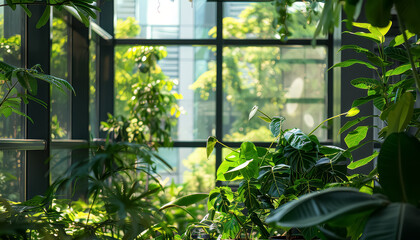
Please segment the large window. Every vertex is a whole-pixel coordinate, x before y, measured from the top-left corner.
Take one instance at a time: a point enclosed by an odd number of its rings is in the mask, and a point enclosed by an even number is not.
[[[248,122],[249,111],[255,105],[268,114],[274,116],[285,116],[285,127],[298,127],[306,132],[310,131],[325,118],[333,113],[329,112],[332,96],[328,96],[329,89],[332,89],[332,79],[326,72],[332,61],[328,57],[332,49],[330,36],[320,36],[317,47],[311,47],[311,38],[315,29],[316,18],[309,25],[303,15],[296,14],[290,29],[294,37],[287,42],[282,42],[272,23],[276,13],[271,2],[208,1],[202,0],[192,2],[179,0],[139,0],[135,1],[115,1],[114,9],[117,20],[115,26],[115,114],[123,114],[128,111],[126,102],[130,94],[127,90],[137,81],[137,67],[133,50],[148,47],[161,47],[168,55],[158,62],[165,76],[178,82],[177,92],[184,96],[178,103],[183,109],[172,137],[175,143],[173,149],[160,149],[161,155],[171,163],[175,170],[172,174],[161,173],[163,177],[168,177],[177,183],[191,182],[190,176],[195,176],[199,172],[208,172],[208,161],[213,161],[212,166],[217,166],[222,160],[222,148],[217,148],[214,157],[207,161],[203,148],[207,137],[213,136],[233,147],[237,147],[242,141],[252,141],[262,145],[269,145],[273,139],[266,123],[257,119]],[[319,132],[320,140],[325,142],[330,140],[331,130],[323,129]],[[290,11],[305,7],[305,2],[297,2]],[[212,169],[214,177],[216,168]]]

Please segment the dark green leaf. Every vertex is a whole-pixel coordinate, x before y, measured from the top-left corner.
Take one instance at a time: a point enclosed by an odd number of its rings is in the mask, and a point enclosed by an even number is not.
[[[382,145],[378,158],[378,170],[380,178],[379,181],[383,189],[392,201],[405,202],[411,203],[417,205],[420,200],[420,192],[418,188],[420,185],[420,178],[418,172],[420,168],[419,154],[418,154],[420,147],[420,143],[418,139],[405,133],[393,133],[387,137]]]
[[[365,140],[369,127],[367,126],[359,126],[354,130],[348,133],[344,140],[349,149],[350,148],[357,146],[364,138]]]
[[[203,193],[194,193],[196,194],[192,194],[184,196],[168,203],[162,206],[159,210],[161,211],[168,208],[174,207],[185,206],[183,207],[188,206],[194,204],[201,201],[205,199],[209,196],[209,194]]]
[[[393,4],[393,0],[367,0],[365,4],[366,15],[368,22],[377,27],[387,27],[391,19],[391,9]]]
[[[300,228],[305,227],[309,227],[324,223],[333,220],[345,218],[351,219],[352,215],[357,215],[370,214],[371,212],[388,204],[388,201],[365,193],[361,193],[358,189],[346,188],[332,188],[319,192],[315,192],[302,196],[300,199],[292,201],[273,211],[266,220],[267,223],[274,223],[277,225],[285,227],[295,227]]]
[[[403,63],[405,63],[409,61],[409,59],[407,51],[401,48],[395,47],[385,47],[384,51],[385,55],[389,57],[390,58],[397,60]]]
[[[38,21],[36,25],[37,30],[38,29],[45,25],[48,21],[50,17],[51,6],[50,8],[50,6],[46,6],[46,7],[42,15]]]
[[[401,21],[409,31],[418,35],[420,34],[420,26],[418,23],[418,14],[420,11],[420,1],[414,0],[397,0],[399,1],[394,1],[395,6]]]
[[[272,133],[274,137],[279,137],[280,133],[281,133],[282,125],[285,120],[285,118],[283,117],[273,117],[271,121],[269,126],[270,130]]]
[[[250,218],[252,222],[256,225],[257,225],[260,230],[261,234],[264,239],[268,239],[270,236],[269,232],[268,232],[263,223],[254,211],[250,214]]]
[[[379,98],[383,95],[379,94],[376,94],[372,95],[365,97],[360,98],[353,101],[352,107],[357,107],[367,103],[377,98]]]
[[[392,203],[386,207],[375,212],[370,216],[365,226],[361,240],[378,240],[401,239],[411,239],[420,236],[420,230],[419,226],[420,220],[420,210],[412,205],[404,203]]]
[[[370,115],[370,116],[361,117],[353,120],[351,121],[346,122],[343,126],[339,131],[339,134],[341,134],[352,127],[365,120],[371,117],[374,117],[374,115]]]
[[[284,149],[284,153],[283,156],[287,159],[288,163],[289,164],[292,171],[296,173],[301,173],[303,174],[310,170],[316,163],[318,159],[318,152],[316,151],[311,151],[307,152],[300,150],[298,150],[290,146],[286,146]]]
[[[398,75],[400,75],[410,70],[411,70],[411,64],[404,64],[394,69],[388,70],[385,75],[387,77]],[[419,63],[417,62],[415,63],[416,67],[419,67]]]
[[[287,165],[282,164],[274,166],[267,166],[261,167],[260,175],[259,175],[258,179],[261,185],[261,191],[266,194],[274,198],[280,197],[284,192],[287,186],[290,171],[290,167]]]
[[[313,149],[313,144],[310,138],[299,129],[295,128],[284,133],[284,136],[286,140],[290,145],[292,147],[298,150],[309,151]]]
[[[208,160],[210,156],[213,151],[215,146],[217,142],[217,139],[215,137],[211,136],[210,137],[209,136],[207,140],[206,149],[207,158]]]
[[[392,106],[387,116],[388,124],[388,129],[387,133],[388,135],[394,132],[399,132],[404,131],[410,122],[413,114],[414,108],[414,103],[415,101],[412,93],[408,92],[405,92],[400,98],[397,102],[397,103]]]

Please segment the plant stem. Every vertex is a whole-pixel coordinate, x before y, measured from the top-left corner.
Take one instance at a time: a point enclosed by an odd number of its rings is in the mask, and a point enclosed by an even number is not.
[[[333,119],[343,115],[345,115],[349,113],[347,112],[343,113],[342,113],[327,119],[322,122],[314,129],[308,134],[308,136],[312,134],[314,132],[322,125],[326,122]]]
[[[224,144],[218,140],[216,138],[217,143],[218,143],[232,151],[239,153],[239,152]]]
[[[90,209],[89,207],[88,217],[87,215],[86,225],[88,225],[88,222],[90,217],[91,211],[96,200],[96,198],[98,194],[98,192],[96,192],[96,195],[95,193]]]
[[[18,81],[16,81],[8,91],[0,103],[0,107],[2,106],[7,99],[13,89],[17,85]]]

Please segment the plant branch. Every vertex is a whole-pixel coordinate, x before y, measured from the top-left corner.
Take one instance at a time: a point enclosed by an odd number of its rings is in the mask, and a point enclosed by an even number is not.
[[[16,81],[8,91],[0,103],[0,107],[2,106],[7,99],[13,89],[17,85],[18,81]]]
[[[18,5],[22,4],[29,5],[35,5],[52,6],[59,6],[64,5],[72,1],[68,0],[67,0],[59,3],[50,3],[49,1],[43,2],[21,2],[13,3],[13,5]],[[0,7],[9,6],[11,5],[7,4],[0,4]]]
[[[314,132],[321,126],[326,122],[333,119],[338,117],[341,116],[348,114],[348,112],[344,112],[346,113],[342,113],[335,116],[329,118],[320,123],[319,125],[308,134],[308,136],[312,134]]]

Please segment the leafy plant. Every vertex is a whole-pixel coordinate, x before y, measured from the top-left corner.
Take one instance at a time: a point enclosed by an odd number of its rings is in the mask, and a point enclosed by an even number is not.
[[[308,135],[296,128],[292,129],[283,129],[284,117],[271,117],[264,113],[255,106],[251,111],[249,119],[253,118],[257,113],[261,113],[260,118],[269,123],[271,134],[275,137],[276,149],[259,147],[250,142],[244,142],[239,149],[231,149],[231,153],[227,155],[217,170],[217,180],[228,184],[225,186],[217,187],[209,192],[208,205],[209,214],[201,222],[191,225],[184,236],[188,239],[195,234],[207,234],[211,237],[220,237],[224,239],[237,239],[241,236],[247,238],[267,238],[279,229],[269,227],[265,222],[266,217],[275,209],[283,208],[284,204],[305,194],[336,185],[358,185],[357,181],[349,181],[346,174],[346,164],[347,158],[351,158],[351,152],[334,146],[321,145],[316,136],[312,134],[317,128],[330,119],[326,120],[318,126]],[[209,137],[207,143],[207,157],[209,157],[216,144],[220,144],[225,147],[230,148],[213,137]],[[300,229],[305,236],[315,236],[319,234],[315,229]],[[353,109],[341,115],[353,116],[358,113],[358,109]],[[289,229],[283,229],[284,232]]]
[[[385,36],[391,26],[391,22],[384,28],[378,28],[366,23],[352,23],[356,27],[365,29],[369,32],[346,32],[371,40],[377,44],[379,55],[356,45],[344,46],[340,50],[351,49],[366,55],[368,61],[350,60],[336,64],[334,67],[349,67],[354,64],[362,64],[377,73],[377,78],[359,78],[351,81],[355,87],[367,90],[367,96],[355,100],[352,106],[358,106],[373,101],[373,105],[381,112],[380,116],[363,116],[344,125],[340,132],[344,131],[369,117],[378,117],[388,125],[379,132],[379,137],[384,138],[380,152],[361,160],[352,162],[348,167],[352,169],[365,165],[377,156],[377,168],[372,172],[378,184],[371,185],[369,191],[349,188],[332,189],[309,194],[273,212],[267,221],[283,226],[294,227],[310,227],[317,226],[320,230],[325,232],[325,226],[336,226],[335,231],[328,231],[340,236],[339,228],[347,230],[340,237],[349,236],[353,239],[408,239],[419,234],[420,211],[419,207],[420,197],[417,188],[419,182],[415,172],[419,166],[417,150],[420,146],[418,109],[413,108],[415,104],[417,71],[419,57],[416,53],[417,44],[410,44],[407,40],[414,35],[407,31],[393,39],[389,46],[385,46]],[[364,138],[364,131],[370,126],[358,126],[355,134],[349,133],[345,139],[350,148],[358,148],[364,144],[359,142]],[[401,44],[405,44],[406,48],[401,48]],[[412,72],[412,65],[417,67]],[[414,131],[416,136],[409,134]]]

